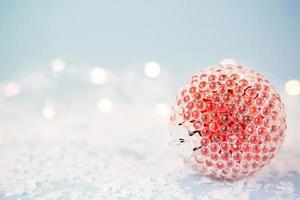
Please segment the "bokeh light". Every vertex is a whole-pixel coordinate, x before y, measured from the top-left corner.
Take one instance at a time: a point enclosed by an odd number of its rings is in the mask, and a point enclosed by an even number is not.
[[[43,116],[47,119],[53,119],[56,115],[56,113],[54,107],[50,105],[45,105],[45,107],[43,109]]]
[[[285,86],[285,90],[288,95],[294,96],[298,96],[300,93],[300,81],[296,80],[290,80],[286,82]]]
[[[90,72],[90,77],[92,82],[97,85],[101,85],[107,82],[107,74],[106,70],[105,70],[102,68],[98,67],[94,67]]]
[[[161,69],[159,64],[156,62],[149,62],[145,64],[144,71],[146,75],[147,76],[151,78],[154,78],[159,76],[160,74]]]
[[[66,66],[65,61],[63,59],[59,58],[55,59],[54,59],[51,64],[53,72],[60,72],[64,71],[64,70]]]
[[[14,81],[12,82],[11,82],[4,84],[3,88],[3,92],[6,97],[13,97],[17,95],[21,92],[22,88],[21,84],[19,82],[15,81]]]
[[[227,59],[224,59],[219,63],[224,66],[229,65],[237,66],[235,65],[237,65],[234,59],[230,58],[225,58]]]
[[[98,109],[102,112],[108,113],[109,112],[112,110],[112,103],[110,99],[108,98],[101,98],[98,103]]]
[[[50,120],[56,117],[57,113],[56,112],[55,105],[55,101],[52,99],[50,98],[46,100],[42,111],[42,114],[44,118]]]
[[[157,115],[162,116],[167,116],[169,113],[169,106],[167,104],[163,103],[160,103],[155,106],[155,111]]]

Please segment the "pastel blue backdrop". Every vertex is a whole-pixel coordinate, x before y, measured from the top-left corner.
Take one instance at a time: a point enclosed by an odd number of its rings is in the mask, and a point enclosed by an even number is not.
[[[118,1],[104,0],[92,1],[56,0],[46,1],[32,0],[20,1],[14,0],[8,1],[0,0],[0,80],[8,79],[16,73],[42,67],[56,57],[61,57],[75,65],[86,65],[93,64],[114,68],[124,68],[136,63],[143,63],[150,60],[154,60],[171,69],[182,71],[194,71],[199,66],[217,64],[221,59],[229,57],[236,59],[238,62],[252,66],[272,80],[282,81],[299,78],[300,70],[299,62],[300,52],[300,2],[296,0],[283,1],[277,0],[271,1],[267,0],[245,1],[232,0],[228,1],[183,1],[179,0],[167,1],[142,1],[136,0]]]

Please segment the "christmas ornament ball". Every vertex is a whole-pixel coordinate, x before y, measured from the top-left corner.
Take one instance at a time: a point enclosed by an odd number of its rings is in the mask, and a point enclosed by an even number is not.
[[[192,76],[179,91],[172,109],[170,119],[170,131],[172,140],[169,145],[175,146],[181,156],[183,156],[184,162],[191,166],[196,170],[203,174],[223,179],[236,179],[251,175],[259,170],[269,163],[272,158],[276,155],[283,141],[286,128],[286,117],[283,103],[280,96],[268,81],[261,75],[253,70],[243,66],[238,66],[234,64],[220,64]]]

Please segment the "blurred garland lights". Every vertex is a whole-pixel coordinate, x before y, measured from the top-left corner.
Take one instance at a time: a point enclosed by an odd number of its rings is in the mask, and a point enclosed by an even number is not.
[[[169,106],[163,103],[160,103],[156,105],[155,110],[156,114],[160,116],[165,116],[169,115],[170,109],[169,111]]]
[[[3,94],[7,97],[12,97],[16,96],[22,91],[22,87],[20,83],[16,81],[12,81],[14,82],[9,82],[3,85],[2,91],[3,89]]]
[[[107,83],[109,77],[107,70],[98,66],[94,66],[88,73],[89,78],[92,83],[96,85],[103,85]],[[8,98],[12,98],[18,95],[22,92],[22,83],[17,81],[12,81],[3,84],[1,89],[4,96]],[[144,68],[144,73],[147,77],[152,79],[156,78],[160,75],[161,71],[161,66],[156,62],[153,61],[145,63]],[[285,85],[285,91],[288,95],[293,96],[300,96],[300,80],[288,80]],[[100,112],[107,113],[112,112],[113,104],[110,98],[105,97],[99,99],[97,107]],[[51,119],[55,118],[57,114],[53,102],[49,103],[48,99],[43,108],[42,113],[43,117],[47,119]],[[51,63],[51,67],[54,74],[62,73],[66,68],[66,64],[64,60],[60,58],[55,58]],[[162,103],[158,103],[154,108],[154,112],[159,116],[168,116],[170,112],[168,104]],[[236,62],[232,59],[229,58],[222,60],[221,64],[233,64]]]
[[[298,96],[300,93],[300,81],[296,80],[288,80],[290,81],[286,82],[285,87],[286,93],[289,95],[294,96]]]
[[[106,83],[107,81],[107,74],[106,70],[105,70],[102,68],[98,67],[94,67],[90,72],[90,77],[92,82],[97,85],[102,85]]]
[[[55,118],[56,114],[55,108],[54,105],[54,100],[50,99],[48,99],[48,101],[47,99],[43,108],[42,115],[43,113],[44,118],[49,119],[49,120]]]
[[[55,113],[54,107],[50,106],[48,106],[46,105],[43,109],[43,116],[47,119],[53,119],[56,115],[56,111]]]
[[[54,59],[51,64],[52,66],[53,73],[54,72],[60,72],[64,71],[64,70],[66,66],[65,62],[63,62],[65,61],[59,58],[56,59]]]
[[[150,62],[146,63],[144,67],[144,71],[146,75],[147,76],[151,78],[154,78],[159,76],[160,74],[160,65],[156,62]]]
[[[102,112],[107,113],[111,111],[112,109],[112,103],[110,99],[108,98],[101,98],[98,103],[98,109]]]

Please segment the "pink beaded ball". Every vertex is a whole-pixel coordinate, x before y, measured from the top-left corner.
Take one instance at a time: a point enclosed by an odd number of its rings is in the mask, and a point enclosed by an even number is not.
[[[224,179],[234,179],[239,178],[253,174],[270,162],[277,152],[283,141],[286,128],[286,117],[283,104],[279,95],[266,79],[255,71],[243,66],[227,65],[219,65],[194,75],[192,77],[179,92],[177,96],[171,113],[170,122],[170,129],[172,140],[171,145],[175,145],[180,153],[184,158],[184,162],[190,165],[195,169],[203,174]]]

